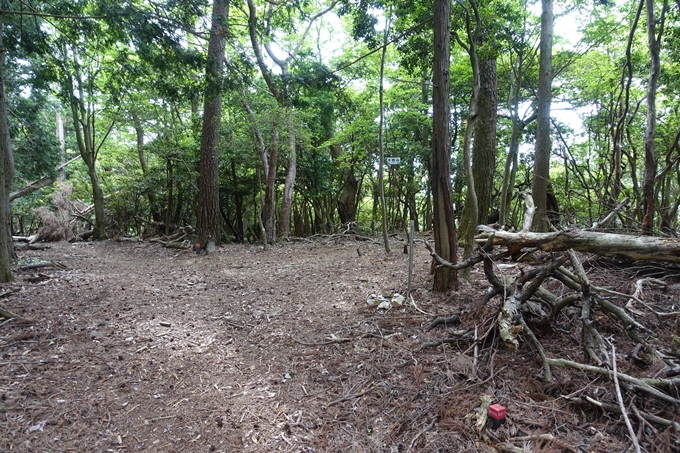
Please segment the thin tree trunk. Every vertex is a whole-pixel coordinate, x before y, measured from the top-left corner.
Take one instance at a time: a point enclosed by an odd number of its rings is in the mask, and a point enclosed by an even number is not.
[[[386,205],[384,183],[384,148],[383,135],[384,113],[384,70],[387,41],[391,17],[388,16],[387,23],[385,27],[381,58],[379,95],[379,108],[380,108],[378,137],[379,143],[379,167],[378,172],[379,180],[380,200],[382,219],[382,234],[386,253],[391,253],[391,249],[389,244],[388,227],[388,219],[386,209]],[[389,12],[391,16],[391,8]]]
[[[481,87],[480,68],[477,50],[477,42],[480,38],[481,28],[481,18],[478,11],[476,2],[470,1],[472,12],[461,4],[459,5],[464,8],[469,45],[467,45],[456,35],[457,41],[468,53],[473,74],[473,87],[469,104],[468,115],[463,144],[463,162],[467,183],[467,189],[463,214],[461,222],[461,229],[465,245],[463,257],[465,259],[472,255],[475,246],[474,241],[475,230],[479,222],[479,207],[472,162],[472,152],[473,138],[478,117],[478,107]],[[463,272],[467,275],[471,271],[467,267]],[[474,19],[474,29],[472,25],[472,19]]]
[[[59,154],[60,164],[57,177],[57,182],[64,182],[66,179],[66,168],[64,164],[65,163],[66,155],[64,127],[63,119],[61,113],[61,111],[58,107],[56,110],[56,133],[57,139],[59,143]]]
[[[14,162],[11,147],[7,108],[7,103],[4,84],[4,74],[6,51],[2,40],[3,22],[0,14],[0,274],[0,282],[4,283],[11,282],[15,280],[11,270],[11,261],[13,253],[13,247],[11,225],[11,204],[9,198],[14,167]]]
[[[148,161],[144,146],[144,129],[141,121],[136,111],[131,112],[136,133],[138,155],[142,172],[145,177],[148,175]],[[161,217],[157,205],[157,198],[153,188],[147,188],[147,197],[149,201],[149,205],[152,218],[155,222],[161,222]]]
[[[278,145],[279,136],[278,123],[276,120],[272,126],[272,135],[268,163],[270,167],[264,167],[265,181],[265,196],[263,209],[264,223],[266,234],[265,240],[272,245],[276,240],[276,214],[275,210],[276,194],[276,172],[278,153]]]
[[[622,188],[621,180],[622,176],[622,156],[624,133],[627,126],[626,119],[628,115],[630,103],[630,90],[633,74],[632,48],[634,37],[644,4],[645,0],[640,0],[631,28],[627,42],[626,51],[626,58],[622,72],[621,79],[621,91],[616,101],[619,112],[618,118],[613,130],[613,157],[612,161],[613,171],[613,180],[610,197],[612,205],[616,204]]]
[[[539,70],[536,145],[535,151],[532,187],[532,196],[535,202],[536,210],[532,227],[533,231],[548,231],[549,225],[547,214],[547,197],[550,162],[551,147],[550,128],[551,124],[550,117],[552,94],[551,88],[552,82],[552,47],[553,25],[553,0],[542,0],[541,28]]]
[[[206,70],[206,86],[204,100],[204,108],[201,139],[198,186],[197,240],[208,252],[212,252],[220,242],[221,230],[220,225],[218,148],[221,117],[221,106],[222,72],[224,64],[227,29],[227,23],[229,11],[229,0],[214,0]]]
[[[293,200],[294,182],[295,184],[297,164],[295,127],[293,110],[290,104],[286,109],[289,148],[288,163],[281,205],[279,224],[281,238],[287,239],[290,235],[290,229],[291,209]]]
[[[519,99],[521,83],[522,65],[522,57],[520,54],[519,58],[518,73],[513,80],[514,86],[512,86],[512,99],[509,104],[512,117],[511,135],[509,149],[506,159],[502,184],[499,214],[499,225],[504,226],[508,223],[508,215],[513,192],[517,169],[518,161],[519,139],[520,128],[519,113]]]
[[[656,34],[656,20],[654,12],[654,0],[646,0],[646,14],[648,43],[650,54],[650,75],[647,87],[646,102],[647,106],[646,127],[644,138],[644,145],[645,167],[643,181],[643,205],[644,217],[642,223],[642,232],[646,235],[653,235],[655,207],[655,191],[654,184],[657,168],[657,161],[654,146],[654,141],[656,133],[656,93],[660,71],[660,55],[661,39],[663,32],[665,15],[668,5],[666,0],[664,2],[659,27],[658,38]]]

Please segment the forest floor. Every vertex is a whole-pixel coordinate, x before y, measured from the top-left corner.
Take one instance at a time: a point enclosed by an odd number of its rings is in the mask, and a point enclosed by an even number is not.
[[[0,300],[0,305],[27,318],[0,326],[0,451],[35,452],[476,452],[495,451],[480,439],[473,416],[483,393],[507,408],[507,423],[495,431],[485,427],[489,443],[505,441],[505,451],[624,452],[631,444],[622,418],[589,406],[576,405],[569,397],[586,395],[617,405],[609,378],[566,369],[554,369],[555,382],[544,382],[540,359],[530,341],[522,341],[517,352],[505,348],[492,328],[499,309],[499,297],[482,306],[487,284],[480,264],[457,290],[444,294],[431,293],[430,256],[422,244],[416,244],[412,303],[387,310],[366,303],[370,295],[407,292],[408,259],[395,238],[392,255],[386,255],[379,241],[359,242],[349,235],[281,244],[266,251],[256,245],[227,245],[208,255],[164,248],[159,244],[106,241],[99,243],[52,243],[47,250],[19,252],[21,264],[54,261],[66,267],[17,271],[16,291]],[[537,332],[550,357],[583,361],[578,309],[561,316],[557,329]],[[654,376],[661,368],[632,362],[633,343],[609,319],[596,319],[603,336],[616,338],[620,370],[640,376]],[[633,420],[643,451],[679,451],[678,434],[660,426]],[[598,266],[589,268],[589,277],[600,285],[631,292],[632,271]],[[444,346],[420,348],[426,343],[451,336],[450,331],[476,327],[480,336],[491,330],[476,352],[470,336]],[[665,338],[678,330],[678,319],[637,318]],[[679,303],[675,295],[648,291],[642,296],[669,311]],[[461,315],[458,325],[424,329],[436,316]],[[501,265],[507,274],[524,265],[508,261]]]

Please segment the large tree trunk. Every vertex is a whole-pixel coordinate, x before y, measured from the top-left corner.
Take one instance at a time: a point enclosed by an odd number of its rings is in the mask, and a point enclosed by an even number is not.
[[[480,87],[477,108],[478,116],[474,123],[475,135],[472,158],[472,168],[478,207],[478,223],[485,223],[491,211],[496,163],[496,141],[497,109],[498,105],[497,94],[496,59],[484,59],[479,63],[480,81]],[[473,230],[478,225],[472,225]]]
[[[15,281],[11,269],[11,262],[13,251],[11,228],[11,204],[9,198],[14,166],[13,155],[11,150],[7,106],[4,85],[4,72],[6,52],[2,39],[3,22],[0,15],[0,282],[4,283]]]
[[[433,77],[433,122],[431,183],[433,196],[434,230],[435,249],[438,255],[450,262],[457,262],[457,240],[453,217],[450,174],[450,152],[451,146],[449,80],[450,72],[450,21],[451,7],[450,0],[434,0],[434,54]],[[452,280],[456,283],[456,274],[447,268],[441,267],[435,269],[433,290],[438,291],[447,291]]]
[[[228,15],[229,11],[229,0],[214,0],[206,70],[206,87],[205,92],[199,168],[198,189],[197,240],[200,245],[210,252],[220,243],[219,176],[218,157],[218,150],[221,109],[222,70],[224,65]]]
[[[551,147],[550,128],[551,120],[550,115],[552,94],[551,90],[552,78],[552,46],[553,24],[553,0],[542,0],[539,70],[536,144],[535,151],[532,187],[532,194],[536,207],[535,215],[532,227],[533,231],[548,231],[549,225],[547,214],[547,196],[550,162]]]

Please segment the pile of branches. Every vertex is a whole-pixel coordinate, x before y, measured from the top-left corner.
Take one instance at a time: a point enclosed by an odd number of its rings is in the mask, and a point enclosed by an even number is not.
[[[68,200],[72,193],[72,187],[67,185],[61,185],[59,189],[52,194],[52,198],[53,210],[45,206],[35,209],[35,213],[40,217],[42,226],[38,229],[37,234],[31,237],[29,241],[31,243],[43,241],[54,242],[71,239],[75,236],[72,223],[71,208],[71,202]]]
[[[680,396],[677,388],[680,382],[680,339],[672,336],[671,344],[660,344],[658,334],[635,319],[633,315],[642,314],[635,309],[635,302],[644,305],[659,319],[679,316],[680,312],[667,313],[656,311],[639,297],[639,291],[631,295],[592,284],[576,252],[571,248],[558,250],[551,246],[547,260],[537,266],[528,267],[512,277],[499,278],[495,271],[499,260],[520,254],[528,241],[519,240],[528,232],[514,233],[512,244],[505,250],[494,253],[494,244],[498,242],[495,233],[487,230],[477,239],[483,244],[475,255],[458,264],[450,263],[436,254],[431,245],[425,243],[437,265],[460,270],[482,263],[490,288],[483,301],[484,304],[497,297],[501,299],[495,325],[505,346],[511,350],[516,350],[519,344],[518,339],[522,334],[533,344],[542,363],[543,376],[546,382],[554,381],[553,371],[554,367],[566,367],[590,374],[608,377],[612,384],[613,401],[597,401],[585,392],[577,392],[566,397],[575,403],[591,405],[623,416],[631,439],[638,443],[628,413],[632,412],[641,424],[653,423],[680,431],[680,426],[675,415],[680,412]],[[566,332],[557,327],[558,318],[567,308],[572,315],[580,311],[581,337],[580,342],[584,352],[585,363],[549,356],[539,338],[542,327],[552,326],[557,331]],[[621,327],[636,346],[630,358],[650,368],[654,375],[649,377],[638,377],[618,371],[617,367],[615,342],[599,333],[595,319],[603,314]],[[548,289],[550,280],[560,282],[566,290],[559,296]],[[665,284],[657,279],[642,279],[635,285],[640,290],[644,283]],[[534,242],[529,245],[535,251],[542,247]],[[629,302],[624,308],[615,302],[620,300]]]

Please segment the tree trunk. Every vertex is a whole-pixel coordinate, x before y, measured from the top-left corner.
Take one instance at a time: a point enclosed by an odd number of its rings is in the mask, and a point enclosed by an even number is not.
[[[433,77],[433,119],[431,183],[433,198],[435,249],[438,255],[450,262],[457,262],[457,243],[456,232],[453,219],[453,209],[451,193],[450,168],[450,157],[451,141],[450,120],[451,120],[449,91],[450,83],[450,21],[451,7],[450,0],[434,0],[434,54]],[[456,274],[447,268],[441,267],[435,269],[433,290],[438,291],[447,291],[452,280],[456,284]]]
[[[144,177],[148,176],[148,161],[144,147],[144,129],[141,121],[136,111],[131,111],[137,140],[137,147],[140,164]],[[157,205],[157,198],[153,188],[147,188],[147,194],[151,215],[154,222],[161,222],[161,217]]]
[[[168,235],[171,230],[172,219],[172,215],[174,207],[174,181],[173,168],[172,157],[168,155],[166,162],[166,180],[167,202],[165,217],[165,234]]]
[[[384,176],[384,143],[383,136],[384,114],[384,71],[386,50],[391,17],[388,17],[384,32],[383,47],[382,46],[381,59],[379,89],[379,129],[378,133],[379,149],[379,161],[378,176],[380,195],[380,202],[382,218],[382,232],[384,245],[386,253],[391,253],[391,249],[389,244],[388,229],[388,219],[386,210],[386,206]],[[391,8],[389,12],[391,16]]]
[[[469,56],[473,75],[473,85],[469,105],[468,115],[463,144],[463,166],[465,170],[467,189],[460,230],[465,244],[463,259],[467,258],[472,255],[474,248],[474,241],[475,229],[479,222],[479,208],[475,176],[473,172],[472,153],[473,138],[478,118],[478,107],[481,87],[479,59],[477,49],[481,41],[481,18],[475,1],[470,1],[471,10],[458,3],[464,9],[468,41],[467,46],[457,35],[456,38],[460,46],[466,50]],[[464,270],[466,276],[469,272],[469,268]],[[473,140],[476,144],[476,136]]]
[[[340,159],[344,154],[344,150],[340,144],[334,144],[330,146],[331,154],[336,163],[340,168],[340,175],[341,187],[340,194],[337,201],[337,209],[341,222],[345,224],[356,220],[356,197],[358,193],[359,184],[354,171],[354,166],[353,162],[347,164]]]
[[[536,207],[535,215],[532,227],[533,231],[548,231],[549,225],[547,214],[547,192],[549,175],[551,147],[550,128],[550,115],[552,94],[551,90],[552,78],[552,46],[553,24],[553,0],[542,0],[541,28],[539,69],[536,143],[532,187],[532,194]]]
[[[293,199],[294,185],[296,177],[297,162],[296,147],[296,141],[294,117],[292,106],[288,105],[286,109],[288,136],[289,148],[288,163],[282,198],[279,223],[280,236],[286,240],[290,235],[290,227],[291,211]]]
[[[3,22],[0,14],[0,282],[4,283],[11,282],[15,280],[11,270],[11,261],[13,253],[13,246],[11,230],[11,204],[9,198],[14,166],[13,156],[11,148],[6,95],[5,97],[4,74],[6,51],[2,40]]]
[[[222,70],[224,65],[228,15],[229,11],[229,0],[214,0],[206,70],[206,82],[201,140],[198,187],[197,242],[210,253],[220,242],[219,176],[218,157],[218,150],[221,109]]]
[[[57,181],[60,182],[64,182],[66,179],[66,168],[65,164],[66,154],[64,126],[63,119],[61,113],[61,111],[58,107],[56,110],[56,133],[57,139],[59,143],[59,153],[60,165],[58,170]]]
[[[279,137],[278,124],[276,120],[272,126],[272,135],[268,163],[268,167],[264,168],[265,180],[265,196],[263,209],[264,225],[266,233],[266,241],[272,245],[276,240],[276,213],[275,209],[276,195],[276,172],[278,153],[278,139]]]
[[[646,127],[644,138],[644,145],[645,167],[643,181],[643,209],[644,215],[642,223],[642,230],[644,235],[652,235],[654,226],[655,196],[654,184],[657,168],[657,161],[654,146],[654,141],[656,133],[656,92],[660,70],[660,55],[661,39],[663,32],[665,15],[668,1],[664,0],[659,27],[658,39],[656,33],[656,20],[654,12],[654,0],[646,0],[646,15],[648,44],[650,55],[650,76],[647,87],[646,105],[647,103]]]
[[[478,223],[487,223],[487,219],[491,211],[496,165],[496,134],[498,101],[497,94],[496,58],[482,60],[479,64],[480,80],[480,87],[477,108],[478,116],[474,123],[475,133],[472,159],[472,168],[478,207]],[[473,230],[478,225],[472,225]]]
[[[235,233],[236,239],[240,242],[245,242],[245,234],[243,218],[243,196],[238,187],[239,186],[239,182],[236,169],[236,162],[233,158],[231,161],[231,168],[232,178],[235,190],[234,192],[234,196],[236,223],[236,229]]]
[[[64,95],[70,104],[73,117],[73,121],[79,152],[86,165],[92,188],[95,217],[92,238],[96,240],[103,240],[107,238],[103,191],[100,185],[96,167],[99,150],[108,136],[115,123],[111,123],[98,144],[95,141],[95,117],[93,104],[85,99],[92,95],[93,83],[92,79],[84,79],[83,73],[77,52],[72,49],[62,49],[64,59],[71,59],[74,66],[73,72],[68,70]]]

